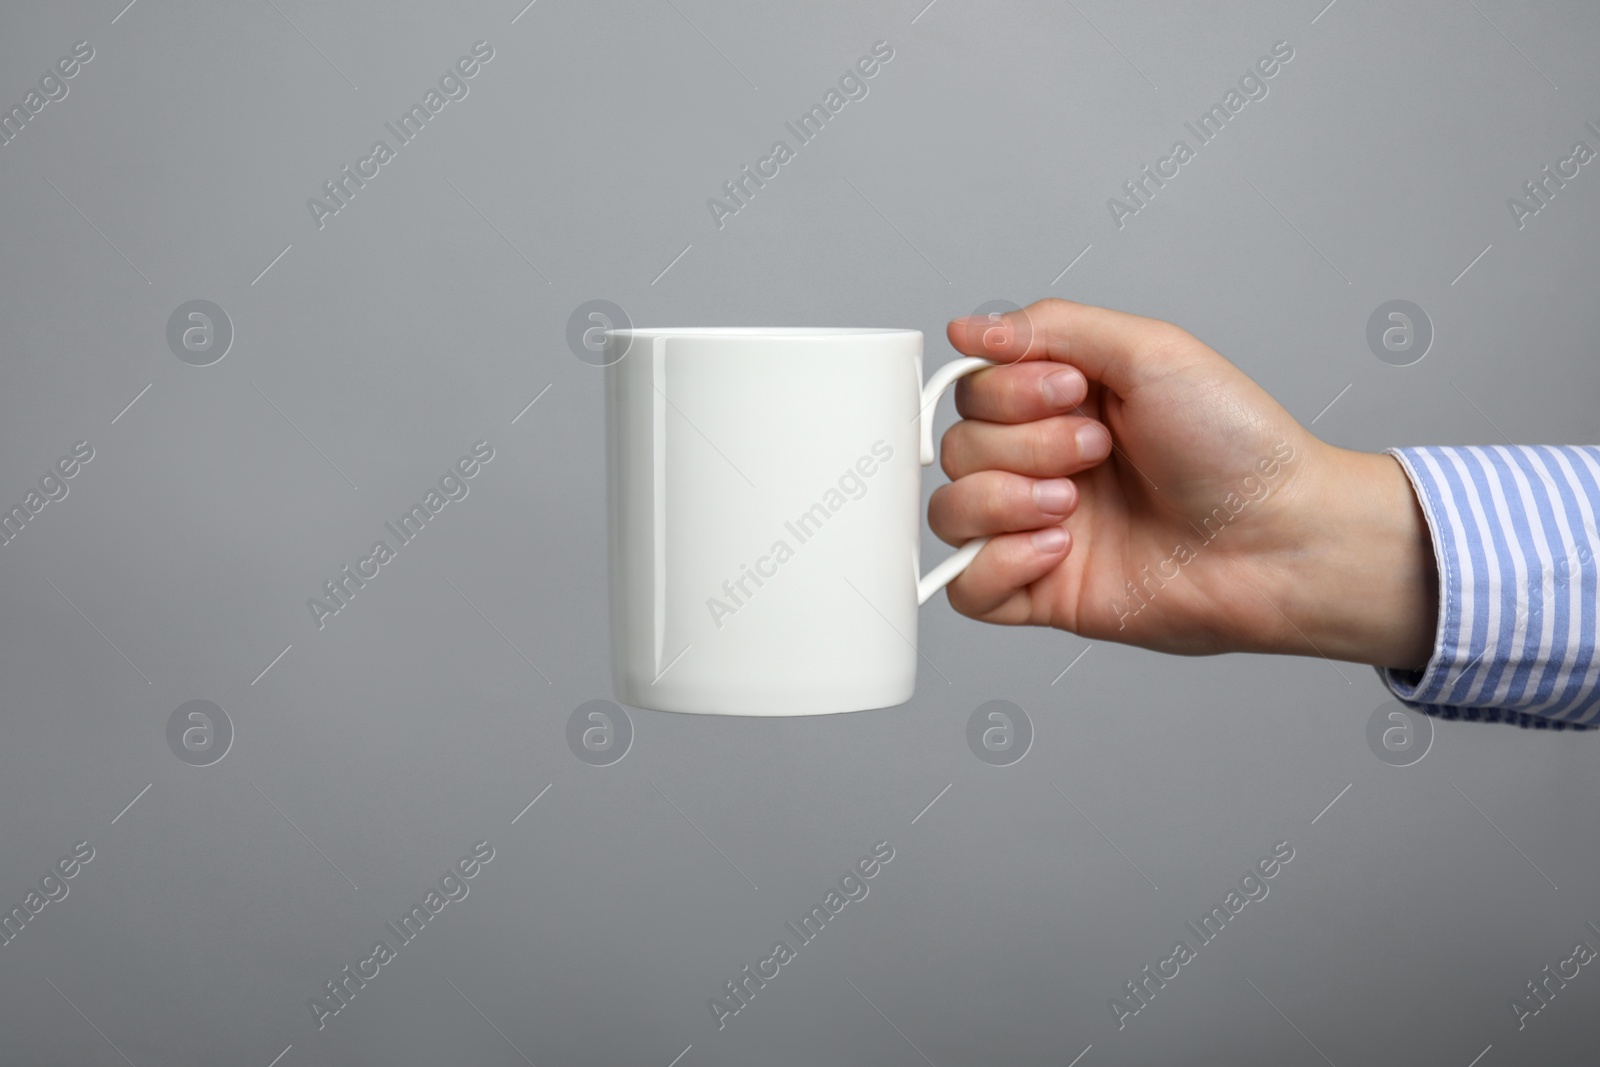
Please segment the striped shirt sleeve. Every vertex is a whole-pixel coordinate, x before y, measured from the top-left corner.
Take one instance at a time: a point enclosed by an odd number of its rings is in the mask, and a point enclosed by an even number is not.
[[[1597,573],[1600,569],[1600,446],[1429,447],[1391,449],[1413,484],[1430,530],[1439,576],[1438,625],[1432,658],[1422,670],[1379,669],[1380,678],[1403,703],[1440,718],[1506,722],[1541,729],[1591,729],[1600,725],[1600,657],[1597,653]]]

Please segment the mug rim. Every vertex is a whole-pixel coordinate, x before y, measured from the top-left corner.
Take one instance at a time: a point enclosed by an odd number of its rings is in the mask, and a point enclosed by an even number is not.
[[[646,327],[612,328],[604,331],[605,336],[634,337],[731,338],[744,337],[765,340],[798,340],[822,338],[875,337],[896,336],[921,336],[921,331],[906,328],[858,327],[757,327],[722,326],[718,327]]]

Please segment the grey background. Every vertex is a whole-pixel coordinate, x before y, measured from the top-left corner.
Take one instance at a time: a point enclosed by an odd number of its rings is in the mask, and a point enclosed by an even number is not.
[[[608,696],[601,375],[565,348],[566,317],[586,299],[613,299],[639,324],[885,325],[925,330],[930,366],[949,358],[942,323],[989,300],[1064,295],[1179,321],[1234,360],[1320,435],[1342,445],[1595,440],[1595,242],[1600,182],[1591,165],[1519,232],[1504,202],[1600,120],[1593,6],[1550,2],[1041,3],[719,4],[707,1],[419,3],[5,3],[0,98],[9,106],[80,39],[96,56],[1,155],[0,497],[7,508],[80,439],[96,457],[0,556],[0,903],[11,908],[80,839],[97,856],[0,955],[0,1062],[7,1064],[636,1064],[1203,1063],[1592,1063],[1600,979],[1588,969],[1520,1033],[1506,1001],[1600,921],[1594,742],[1583,736],[1444,722],[1423,762],[1396,769],[1368,750],[1366,722],[1386,696],[1368,669],[1318,660],[1165,658],[1059,633],[983,628],[936,602],[924,611],[919,695],[905,707],[841,717],[762,721],[633,713],[633,751],[610,768],[580,763],[563,740],[572,708]],[[481,437],[498,452],[457,503],[320,632],[304,603]],[[306,1003],[481,838],[497,850],[470,889],[320,1032]],[[1150,205],[1118,231],[1105,202],[1280,39],[1296,58]],[[706,1004],[879,839],[897,856],[835,922],[719,1033]],[[496,52],[469,88],[320,232],[304,205],[481,38]],[[719,232],[704,203],[881,39],[896,56],[826,130]],[[1106,1004],[1280,840],[1297,855],[1217,941],[1119,1032]],[[1395,297],[1420,303],[1437,331],[1425,360],[1396,369],[1366,349],[1368,313]],[[972,708],[1011,699],[1034,721],[1033,750],[1009,768],[981,763],[963,740]],[[197,297],[224,307],[236,333],[226,359],[197,369],[166,348],[168,313]],[[227,710],[236,738],[221,763],[186,766],[164,740],[172,709],[201,698]]]

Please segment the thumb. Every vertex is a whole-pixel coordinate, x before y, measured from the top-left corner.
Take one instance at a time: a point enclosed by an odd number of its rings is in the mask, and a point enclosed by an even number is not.
[[[1097,382],[1124,396],[1170,371],[1196,343],[1187,332],[1167,322],[1100,307],[1051,298],[999,316],[969,316],[952,320],[946,331],[952,346],[964,354],[991,359],[1000,364],[1046,359],[1076,366],[1091,382]]]

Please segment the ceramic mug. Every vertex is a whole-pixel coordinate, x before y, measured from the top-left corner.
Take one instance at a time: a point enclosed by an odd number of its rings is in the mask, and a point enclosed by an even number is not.
[[[938,398],[957,378],[993,364],[971,356],[948,363],[922,384],[922,332],[908,329],[800,328],[638,328],[606,331],[610,598],[613,682],[619,701],[648,709],[709,714],[778,716],[836,713],[893,706],[911,699],[917,671],[918,608],[967,567],[987,539],[970,541],[924,576],[920,574],[920,470],[933,462],[932,419]]]

